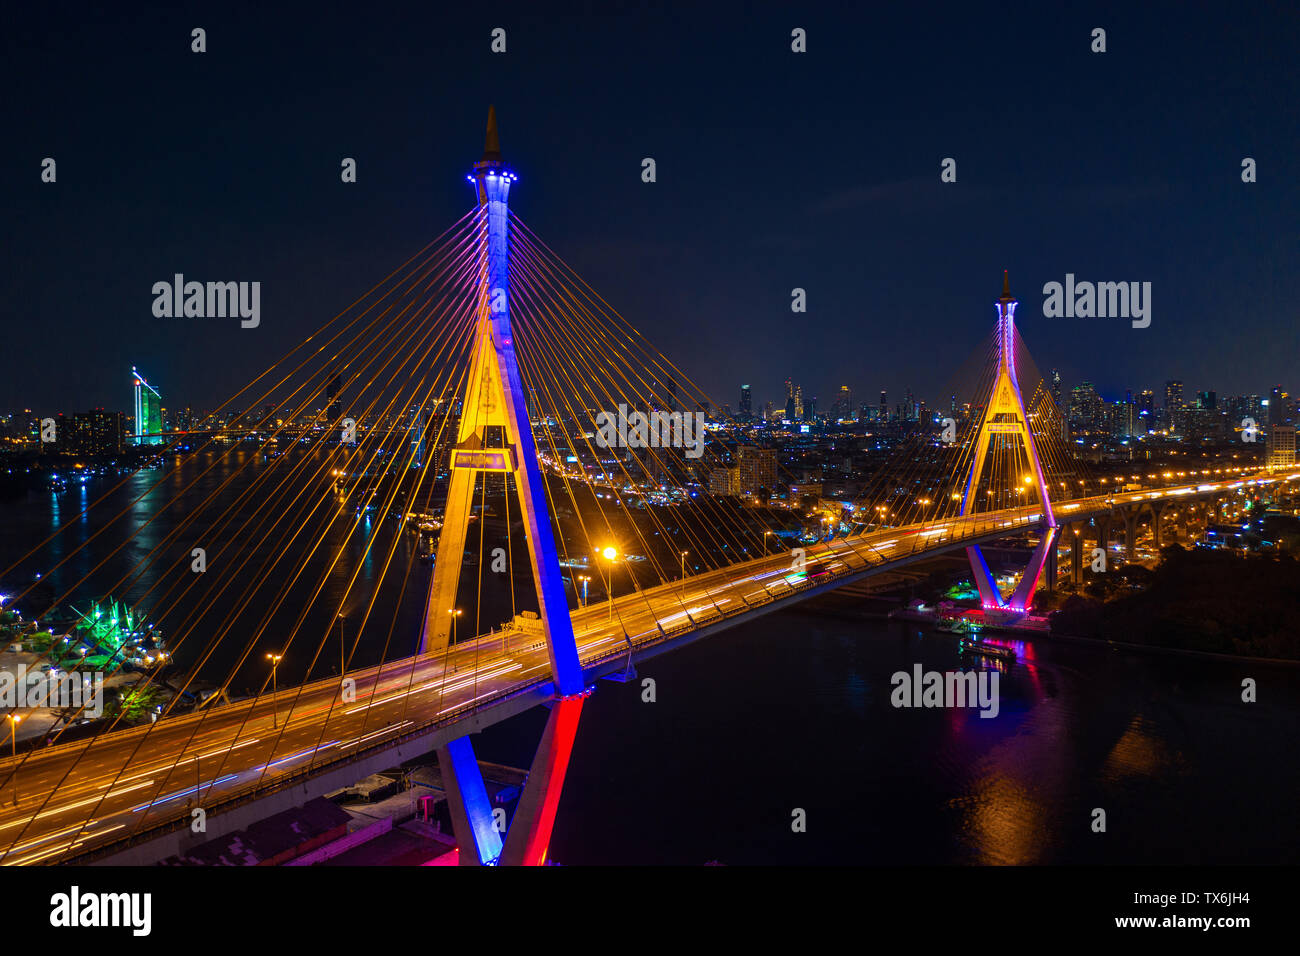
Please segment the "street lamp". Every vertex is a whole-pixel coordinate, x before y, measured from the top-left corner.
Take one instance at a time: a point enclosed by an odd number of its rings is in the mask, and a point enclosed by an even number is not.
[[[606,575],[609,610],[609,622],[613,621],[612,569],[612,565],[618,556],[617,550],[612,546],[606,546],[600,553],[611,565]]]
[[[345,645],[344,626],[345,618],[343,614],[339,613],[337,619],[339,623],[340,633],[340,676],[343,677],[346,671],[345,654]]]
[[[277,718],[277,712],[275,704],[274,697],[278,691],[277,666],[283,655],[271,653],[267,653],[266,657],[271,660],[272,666],[273,688],[273,705],[272,709],[273,727],[278,727]]]
[[[453,646],[457,640],[457,624],[459,617],[463,614],[463,610],[455,608],[448,611],[452,618],[453,629],[452,642]]]
[[[581,607],[586,608],[588,597],[588,584],[591,579],[590,576],[584,575],[579,575],[578,579],[582,584],[582,590]]]
[[[23,719],[22,716],[14,714],[8,714],[7,717],[11,724],[11,736],[12,754],[16,759],[16,729],[19,722]],[[13,774],[14,780],[14,805],[18,806],[18,788],[16,776],[17,772],[16,766]]]
[[[680,552],[681,564],[681,577],[684,581],[685,574],[684,566],[685,558],[689,553],[689,551],[684,550]]]

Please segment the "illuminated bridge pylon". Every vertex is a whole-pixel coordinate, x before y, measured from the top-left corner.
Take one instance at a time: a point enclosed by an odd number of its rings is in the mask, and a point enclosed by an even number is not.
[[[1002,295],[997,301],[997,356],[998,366],[974,443],[974,452],[966,480],[959,514],[965,515],[973,512],[976,493],[993,437],[1019,437],[1032,468],[1033,477],[1043,509],[1042,531],[1040,540],[1019,583],[1009,598],[1002,594],[979,546],[974,544],[966,549],[983,607],[1025,610],[1030,606],[1046,560],[1055,557],[1057,525],[1043,471],[1016,372],[1014,312],[1018,301],[1010,295],[1008,276],[1005,271]]]
[[[474,341],[456,442],[451,451],[449,488],[420,642],[420,652],[442,653],[448,648],[476,482],[479,473],[492,472],[514,476],[557,696],[513,820],[503,840],[468,736],[459,738],[437,751],[462,864],[543,864],[585,693],[572,623],[563,584],[542,475],[540,470],[515,350],[510,316],[508,192],[516,177],[502,161],[495,112],[490,107],[484,154],[469,176],[478,201],[479,285]]]

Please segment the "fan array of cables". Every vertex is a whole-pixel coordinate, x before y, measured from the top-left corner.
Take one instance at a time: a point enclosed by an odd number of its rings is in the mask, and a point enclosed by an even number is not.
[[[42,560],[45,580],[58,582],[36,616],[90,595],[124,595],[133,619],[147,620],[165,634],[169,656],[133,686],[135,695],[164,680],[171,693],[162,718],[203,694],[268,693],[278,678],[297,685],[362,666],[408,659],[415,650],[428,587],[430,539],[440,528],[453,449],[465,416],[479,413],[464,404],[478,332],[489,306],[485,209],[475,209],[220,405],[203,425],[167,447],[156,465],[121,479],[1,573],[5,579]],[[715,403],[586,283],[513,213],[508,293],[513,344],[571,608],[602,587],[651,602],[648,592],[671,581],[785,551],[810,525],[793,502],[767,501],[792,482],[776,449],[751,445],[743,423],[722,420]],[[980,513],[1040,505],[1028,450],[1017,434],[995,434],[977,485],[963,489],[998,365],[996,344],[971,356],[951,390],[949,441],[924,423],[883,457],[856,508],[858,532],[936,521],[960,513]],[[475,477],[473,513],[459,571],[458,607],[472,608],[457,636],[462,642],[537,607],[512,475],[485,471]],[[1015,362],[1049,493],[1076,498],[1090,485],[1063,438],[1058,409],[1017,335]],[[597,574],[597,554],[617,555],[628,574]],[[672,589],[658,588],[655,607],[677,600]],[[11,596],[15,604],[38,594],[34,583]],[[115,730],[126,709],[97,732]],[[813,520],[814,537],[828,533]]]

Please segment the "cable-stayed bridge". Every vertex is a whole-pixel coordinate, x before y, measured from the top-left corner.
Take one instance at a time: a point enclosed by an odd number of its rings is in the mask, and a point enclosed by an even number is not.
[[[469,176],[477,204],[462,220],[230,400],[226,422],[256,428],[277,455],[252,469],[237,492],[221,485],[109,586],[125,589],[186,646],[188,688],[222,646],[236,646],[238,662],[220,682],[223,692],[250,662],[271,659],[265,683],[255,697],[46,747],[0,764],[0,852],[5,863],[156,858],[240,826],[246,815],[336,789],[372,772],[437,749],[463,863],[543,863],[584,701],[599,677],[628,675],[637,662],[861,578],[953,550],[965,550],[985,608],[1012,615],[1026,613],[1040,584],[1052,587],[1065,543],[1077,574],[1089,534],[1105,549],[1114,525],[1132,549],[1137,522],[1148,515],[1157,538],[1167,503],[1223,500],[1252,490],[1291,487],[1300,474],[1152,475],[1129,484],[1094,478],[1065,443],[1057,410],[1014,327],[1015,303],[1005,278],[993,340],[970,360],[971,380],[957,383],[940,433],[922,427],[899,444],[850,510],[811,523],[796,510],[702,493],[711,471],[752,468],[750,484],[777,484],[775,455],[747,454],[742,427],[713,422],[705,436],[707,397],[549,250],[507,207],[515,176],[503,161],[493,116],[483,157]],[[551,711],[514,819],[503,835],[496,827],[468,734],[540,704]],[[414,550],[400,546],[408,528],[422,524],[439,533],[418,634],[396,634],[343,556],[350,541],[402,591],[421,578]],[[1006,594],[980,546],[1009,537],[1034,539],[1024,570]],[[495,612],[482,595],[488,567],[513,563],[520,549],[527,554],[527,594],[509,571],[509,613]],[[349,642],[339,634],[340,674],[315,678],[348,600],[365,606]],[[280,687],[276,667],[291,649],[311,662],[303,681]],[[212,569],[196,574],[191,543],[231,541],[204,557]],[[382,663],[362,664],[356,656],[383,635]],[[504,516],[505,546],[486,532],[498,503]],[[236,543],[252,538],[267,545],[270,557],[244,555]],[[211,601],[238,595],[229,614],[208,613]],[[344,599],[332,605],[326,583],[345,577]],[[162,474],[154,488],[188,480],[179,469]],[[386,540],[369,525],[372,516],[396,529]],[[607,599],[583,600],[593,577]],[[207,819],[202,836],[190,829],[196,813]]]

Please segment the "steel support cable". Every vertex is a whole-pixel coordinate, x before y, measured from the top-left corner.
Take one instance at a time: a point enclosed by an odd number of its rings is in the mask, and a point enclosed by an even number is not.
[[[602,308],[599,318],[585,301],[566,284],[562,273],[557,275],[552,266],[543,261],[541,267],[546,275],[546,281],[555,283],[567,299],[572,310],[571,315],[584,327],[579,340],[584,341],[590,336],[599,337],[608,343],[613,353],[627,353],[630,357],[621,361],[619,369],[630,369],[633,375],[644,384],[652,400],[663,401],[665,397],[656,390],[653,382],[647,382],[642,372],[651,365],[660,370],[661,375],[654,378],[661,382],[666,374],[660,354],[646,347],[642,338],[615,313],[606,313]],[[675,383],[685,387],[688,400],[710,399],[674,366]],[[608,330],[608,326],[620,326],[626,338],[612,338]],[[635,386],[630,384],[629,393],[640,396]],[[714,452],[716,459],[721,462],[721,456]],[[635,345],[639,351],[634,352],[630,345]]]
[[[610,343],[600,323],[592,322],[581,310],[569,318],[570,322],[577,321],[580,325],[571,331],[563,326],[563,322],[556,322],[568,336],[576,354],[581,355],[584,350],[589,354],[592,350],[591,343],[593,339],[600,339],[610,344],[609,355],[616,355],[616,349],[622,347],[622,343]],[[611,371],[608,381],[617,387],[616,379],[620,378],[627,384],[628,392],[619,391],[617,399],[605,389],[607,395],[613,401],[621,401],[635,406],[642,403],[643,396],[637,390],[626,370],[627,366],[620,364],[617,359],[611,358],[608,366]],[[730,519],[734,517],[723,512],[719,515],[720,506],[713,506],[720,526],[730,529]],[[632,375],[640,379],[650,393],[652,401],[657,397],[651,385],[644,380],[638,368],[632,367]],[[589,365],[592,378],[603,382],[608,379],[599,370]],[[742,539],[733,537],[732,542],[742,552],[746,550]],[[662,465],[662,458],[651,449],[651,456]],[[709,508],[712,504],[706,495],[704,507]],[[545,309],[554,316],[554,311],[548,304]],[[720,461],[720,456],[713,450],[714,459]],[[643,464],[637,459],[637,465]]]
[[[27,759],[31,756],[31,752],[30,752],[24,756],[21,762],[17,765],[15,769],[19,768],[26,763]],[[150,682],[156,674],[152,674],[147,678]]]
[[[149,726],[146,736],[147,736],[148,732],[153,730],[153,728],[152,723],[150,728]]]
[[[436,364],[443,364],[443,369],[424,392],[424,397],[420,399],[418,418],[422,422],[424,413],[436,390],[439,396],[436,400],[438,406],[447,399],[448,394],[455,394],[451,390],[453,375],[456,369],[464,368],[462,379],[468,372],[468,350],[462,346],[458,361],[442,363],[441,359]],[[404,515],[392,536],[379,578],[370,590],[370,597],[365,611],[355,629],[356,636],[353,643],[354,653],[368,622],[401,539],[405,517]],[[356,562],[350,579],[337,605],[331,609],[331,620],[340,615],[349,598],[371,549],[378,537],[378,526],[368,537],[366,548],[360,559]],[[384,646],[371,688],[371,700],[379,693],[382,683],[382,672],[394,626],[400,611],[400,599],[394,608]],[[407,692],[403,700],[402,713],[403,721],[409,705],[418,666],[418,657],[408,658]],[[313,765],[329,728],[335,705],[342,701],[340,696],[331,696],[329,710],[322,722],[316,750],[311,759]],[[414,445],[408,444],[405,462],[399,456],[393,459],[400,477],[408,473],[415,460],[417,449]],[[400,489],[400,479],[393,481],[380,511],[382,526],[383,516],[389,515]],[[412,403],[429,377],[428,362],[417,358],[416,366],[426,366],[426,370],[413,390]],[[378,715],[375,707],[368,707],[364,713],[360,736],[365,736],[370,718]],[[470,325],[469,321],[464,321],[452,340],[463,340]],[[403,595],[414,558],[413,552],[407,564],[406,573],[403,577],[401,591]],[[301,694],[305,681],[290,708],[290,716]],[[422,486],[424,475],[423,469],[416,483],[416,489]],[[449,416],[445,416],[440,429],[445,428]],[[345,670],[351,657],[342,662]],[[439,354],[444,354],[442,345]],[[443,385],[439,392],[439,381]],[[390,474],[387,468],[383,474]],[[447,377],[443,381],[443,371]],[[404,393],[402,402],[405,408]],[[315,660],[311,663],[314,669]]]
[[[586,378],[580,375],[576,378],[561,364],[562,360],[555,350],[557,346],[552,346],[551,341],[556,335],[562,336],[570,347],[575,343],[572,334],[569,330],[556,327],[550,336],[543,332],[537,336],[538,342],[546,345],[537,345],[538,351],[549,350],[570,388],[576,392],[582,382],[599,381],[605,380],[598,370],[592,367],[579,358],[575,360],[585,366],[579,372],[586,371]],[[650,543],[641,535],[642,543],[654,563],[657,572],[663,579],[664,571],[653,551]],[[652,521],[658,525],[660,534],[668,540],[667,528],[662,523],[652,509],[648,508],[646,510]],[[628,484],[635,484],[635,478],[615,455]],[[628,398],[620,394],[617,398],[611,395],[607,388],[602,390],[610,401],[627,403]],[[578,415],[566,401],[569,409],[569,417],[577,423]],[[626,506],[615,488],[616,499],[626,512]],[[598,461],[599,456],[588,442],[588,448]],[[562,422],[565,416],[557,409],[557,420]],[[630,523],[636,529],[637,523],[627,514]],[[635,396],[632,400],[634,404],[641,404]],[[566,436],[575,448],[572,436]],[[599,400],[593,393],[592,400]]]
[[[219,567],[229,580],[234,580],[250,558],[251,554],[236,564],[219,562],[228,547],[233,546],[235,541],[247,540],[252,536],[264,536],[265,518],[261,519],[257,528],[249,528],[253,521],[259,519],[263,512],[275,513],[281,497],[296,484],[299,488],[295,500],[303,494],[304,489],[325,476],[345,453],[341,448],[332,452],[317,465],[316,473],[310,476],[308,485],[301,483],[301,477],[309,468],[311,459],[305,456],[292,466],[288,475],[283,477],[279,484],[270,488],[270,493],[263,495],[261,485],[269,482],[276,470],[272,467],[266,468],[235,502],[227,508],[214,528],[213,534],[220,534],[230,520],[242,510],[247,500],[253,500],[255,495],[262,495],[259,506],[247,516],[235,536],[214,556]],[[174,601],[180,602],[199,582],[199,577],[182,574],[179,579],[189,581],[184,590]],[[183,641],[193,620],[202,610],[196,606],[181,624]],[[288,519],[288,510],[280,509],[270,530]],[[209,596],[221,577],[220,573],[207,582]],[[406,321],[406,326],[413,327],[420,323],[419,312]],[[190,679],[208,658],[206,654],[196,665]],[[375,355],[367,365],[379,360],[384,355],[381,351]],[[172,570],[185,562],[181,560]],[[244,596],[245,603],[248,598],[247,590]]]
[[[465,217],[461,219],[438,237],[428,243],[391,273],[338,314],[327,322],[324,328],[314,333],[305,340],[292,348],[265,372],[221,405],[213,414],[222,410],[264,377],[289,360],[294,353],[308,345],[330,325],[340,320],[368,296],[372,294],[419,257],[423,252],[464,223]],[[115,484],[74,516],[59,526],[44,539],[5,569],[0,570],[0,579],[9,574],[53,540],[65,530],[80,522],[90,509],[95,508],[128,482],[142,469],[138,469]],[[213,438],[198,450],[203,451],[213,443]],[[328,346],[333,339],[318,347],[318,352]],[[355,323],[355,318],[345,329]]]
[[[62,559],[46,572],[46,577],[89,546],[97,538],[109,530],[119,520],[131,514],[136,505],[147,496],[171,478],[177,477],[181,465],[177,464],[170,469],[166,473],[127,504],[113,517],[99,529],[78,545],[70,550]],[[220,458],[207,467],[183,489],[177,493],[143,526],[135,531],[110,554],[114,554],[132,540],[146,526],[170,507],[191,487],[205,476],[209,472],[216,467]],[[69,522],[58,529],[7,570],[5,574],[11,571],[37,551],[60,534],[62,530],[74,522]],[[263,448],[277,439],[283,428],[279,428],[263,444]],[[15,601],[22,600],[32,589],[34,585],[29,587],[19,594],[14,596]],[[53,601],[53,606],[57,606],[60,600],[65,600],[71,589]],[[208,444],[191,455],[192,459],[212,444],[213,440],[209,440]],[[85,575],[81,580],[73,585],[74,589],[87,581]],[[304,401],[304,406],[312,400],[312,395]],[[111,491],[96,502],[106,500]],[[42,617],[49,613],[52,608],[47,608]],[[357,321],[353,320],[349,327]]]
[[[155,729],[157,725],[153,724],[146,730],[145,734],[141,736],[141,739],[139,744],[137,744],[136,752],[138,752],[139,748],[148,737],[151,732]],[[203,722],[207,715],[206,711],[204,717],[200,718],[200,721],[197,722],[196,729],[195,733],[197,733],[198,728]],[[127,762],[123,765],[123,770],[124,770],[126,766],[129,766],[131,758],[128,758]],[[171,771],[169,771],[169,774],[175,771],[175,766],[177,765],[173,765],[173,767]],[[123,771],[119,771],[119,777],[121,772],[123,772]],[[192,734],[191,739],[192,740],[193,739],[193,735]],[[179,757],[178,759],[178,764],[179,762]],[[165,781],[166,777],[165,779],[164,777],[164,783]],[[75,763],[73,766],[75,767]],[[110,786],[110,790],[111,792],[111,788]],[[93,814],[92,812],[92,816],[93,818]],[[71,767],[70,770],[72,769]],[[66,775],[65,778],[66,780]],[[160,786],[162,785],[161,783]]]
[[[662,566],[658,564],[658,561],[654,554],[653,548],[648,540],[641,535],[636,523],[632,518],[625,502],[621,501],[621,495],[615,498],[622,507],[625,513],[633,527],[637,532],[652,559],[653,559],[661,580],[663,580],[665,576]],[[670,536],[666,527],[658,517],[652,507],[647,507],[646,511],[650,517],[652,522],[658,525],[659,530],[658,533],[666,539],[664,540],[669,540]],[[577,381],[597,380],[604,381],[604,377],[600,375],[597,371],[588,367],[588,373],[586,378],[579,376]],[[633,483],[636,479],[627,471],[626,467],[622,467],[628,483]],[[629,398],[624,398],[625,401],[630,400],[639,404],[639,396],[633,396]],[[563,413],[557,413],[557,419],[563,421],[564,417]],[[569,376],[568,368],[561,368],[565,375]],[[571,412],[571,417],[576,418],[576,414]],[[569,331],[570,341],[572,341],[572,333]],[[556,362],[562,362],[557,355]],[[607,397],[610,394],[606,390]],[[571,436],[569,441],[573,442]],[[574,384],[576,391],[576,382]],[[583,360],[579,359],[580,363]],[[594,449],[592,452],[595,455]]]
[[[531,332],[525,322],[521,328],[521,342],[525,347],[520,350],[522,354],[526,352],[530,355],[525,361],[525,367],[529,369],[531,375],[536,375],[535,382],[541,386],[544,395],[550,400],[554,400],[551,382],[558,382],[558,376],[553,377],[534,368],[535,363],[543,363],[547,361],[546,357],[547,347],[540,344],[534,345]],[[593,541],[580,508],[572,492],[572,486],[566,474],[564,478],[566,491],[569,495],[573,509],[587,542],[588,548],[585,552],[589,560],[591,555],[597,552],[598,546],[593,546]],[[654,560],[653,550],[640,531],[638,525],[616,493],[615,501],[621,505],[626,521],[641,540],[649,556]],[[608,530],[608,535],[613,536],[612,526],[599,497],[592,490],[592,497]],[[558,460],[560,456],[554,442],[554,436],[550,429],[548,416],[546,430],[547,438],[551,445],[553,457]],[[607,596],[612,598],[613,578],[613,567],[608,571]],[[566,433],[565,437],[569,447],[576,449],[577,443],[572,435]],[[553,416],[558,423],[562,423],[564,419],[563,413],[558,408]],[[588,447],[597,461],[601,460],[588,443]],[[552,511],[556,510],[553,498],[551,503]],[[540,341],[545,341],[544,336],[539,336]],[[568,398],[564,402],[568,406]],[[632,574],[630,566],[628,574]],[[569,405],[572,418],[572,409]],[[642,590],[636,587],[637,592]]]
[[[243,731],[243,727],[247,725],[248,720],[256,709],[261,692],[259,692],[258,696],[244,713],[244,720],[236,734],[236,738],[237,740]],[[287,729],[289,723],[292,719],[292,713],[293,707],[291,703],[288,715],[286,715],[282,730],[276,741],[272,746],[272,753],[273,755],[278,752],[279,740],[282,739],[284,731]],[[197,735],[199,729],[205,721],[210,712],[206,712],[197,723],[194,734],[190,737],[192,742],[193,737]],[[289,639],[289,644],[291,644],[294,636],[296,635],[298,627],[301,625],[302,618],[300,617],[299,621]],[[218,775],[223,768],[224,770],[225,761],[229,755],[229,751],[226,751],[222,758],[221,766],[218,771]],[[270,764],[269,760],[268,763],[263,766],[263,778],[270,767]],[[329,635],[329,631],[328,627],[325,634],[322,638],[322,645]],[[332,567],[327,569],[326,568],[325,577],[327,579]],[[309,607],[314,603],[315,594],[307,606]],[[299,685],[298,694],[300,697],[302,690],[302,685]],[[160,789],[165,783],[165,777],[164,782],[160,785]],[[263,626],[264,628],[266,622],[264,620]],[[288,644],[284,649],[288,650]],[[331,520],[331,525],[333,524],[333,520]],[[303,614],[305,615],[306,611],[304,610]],[[256,637],[253,642],[256,643]],[[174,766],[172,772],[174,772],[175,768]],[[316,550],[314,546],[313,551]],[[272,614],[275,613],[273,609]],[[317,652],[319,655],[319,648]],[[239,668],[237,664],[236,669]],[[143,823],[143,818],[141,822]]]
[[[683,375],[679,369],[650,346],[642,345],[646,340],[602,299],[598,297],[585,281],[538,239],[537,244],[543,251],[540,255],[549,255],[555,262],[557,268],[564,273],[571,274],[586,291],[581,292],[592,303],[599,303],[595,308],[607,320],[602,323],[594,323],[595,328],[602,329],[607,325],[617,326],[627,339],[627,342],[620,341],[619,345],[626,351],[628,342],[635,342],[643,352],[643,362],[632,362],[633,367],[643,367],[643,365],[653,365],[663,374],[655,378],[667,376],[667,372],[664,368],[664,362],[672,369],[672,375],[688,388],[688,398],[691,390],[694,389],[696,399],[702,398],[711,402],[707,395],[693,385],[689,378]],[[519,220],[520,229],[527,239],[537,237],[523,221]],[[764,535],[761,550],[766,554],[766,535]],[[592,311],[584,306],[581,311],[590,316]]]
[[[168,535],[110,588],[110,593],[133,579],[138,580],[146,570],[154,565],[154,557],[168,547],[204,513],[209,504],[221,498],[230,484],[256,461],[256,456],[248,456],[246,461],[235,469],[196,507],[192,508]],[[280,460],[276,459],[258,473],[253,483],[242,491],[234,502],[228,504],[225,509],[218,517],[215,525],[209,526],[208,535],[219,535],[230,517],[244,507],[245,502],[262,493],[262,489],[276,472]],[[183,553],[163,575],[172,572],[188,563],[189,556]],[[132,607],[138,607],[160,583],[160,579],[135,601]],[[320,391],[318,387],[304,400],[303,409],[317,398]],[[74,588],[87,580],[105,562],[101,561],[99,565],[85,576]],[[311,425],[318,424],[325,410],[321,409],[313,418]],[[410,307],[409,306],[394,317],[389,324],[394,325]],[[349,380],[349,387],[360,377],[361,372],[357,372]],[[197,482],[197,478],[178,493],[177,498]],[[188,577],[193,585],[197,580],[189,576],[182,576],[181,581]],[[415,319],[407,319],[404,326],[409,327]],[[174,498],[163,510],[176,502]],[[303,413],[301,409],[293,418]]]

